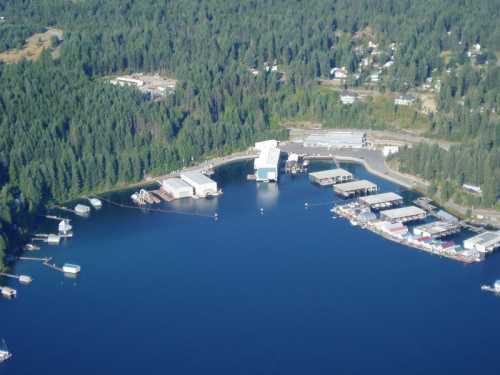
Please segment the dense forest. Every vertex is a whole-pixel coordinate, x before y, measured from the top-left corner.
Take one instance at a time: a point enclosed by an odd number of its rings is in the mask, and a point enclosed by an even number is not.
[[[362,59],[354,50],[353,34],[368,29],[382,48],[397,44],[393,65],[377,89],[384,90],[405,90],[420,85],[432,76],[443,76],[438,105],[440,113],[428,119],[432,125],[429,134],[468,143],[457,154],[465,150],[479,162],[487,158],[489,168],[498,174],[499,165],[497,140],[500,72],[495,53],[500,50],[499,4],[497,0],[427,0],[416,2],[404,0],[239,0],[108,0],[69,1],[65,0],[8,0],[0,3],[0,51],[20,46],[27,36],[46,27],[57,27],[65,31],[60,53],[56,59],[47,51],[36,61],[23,61],[17,64],[0,64],[0,260],[10,241],[23,234],[33,214],[49,203],[73,198],[90,191],[103,190],[141,179],[148,173],[164,172],[211,155],[246,147],[259,138],[285,136],[279,125],[284,120],[309,116],[325,121],[330,126],[359,127],[386,127],[385,122],[374,120],[370,105],[341,108],[336,94],[322,94],[315,83],[318,78],[328,78],[332,67],[346,66],[351,73],[358,70]],[[155,72],[174,77],[179,81],[175,93],[163,101],[150,101],[135,90],[108,85],[106,79],[111,73]],[[437,161],[423,162],[425,151],[417,148],[403,152],[405,170],[435,178],[449,178],[440,169],[455,161],[444,155]],[[472,166],[456,179],[493,186],[486,170],[480,173]],[[486,52],[478,68],[465,56],[471,46],[480,42]],[[279,72],[262,70],[263,64],[275,62],[279,65]],[[497,185],[484,204],[493,204],[499,189]],[[260,75],[251,74],[250,68],[260,69]],[[431,162],[433,167],[420,167]]]

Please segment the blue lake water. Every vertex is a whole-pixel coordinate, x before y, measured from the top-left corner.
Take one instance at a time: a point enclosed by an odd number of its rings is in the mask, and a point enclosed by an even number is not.
[[[185,212],[219,216],[218,221],[204,216],[150,213],[106,205],[88,219],[74,218],[75,237],[60,246],[44,246],[35,256],[52,256],[57,263],[72,262],[82,265],[82,274],[76,279],[70,279],[37,263],[20,262],[15,272],[32,275],[34,282],[26,287],[10,281],[19,292],[16,300],[0,299],[0,336],[6,339],[15,357],[0,366],[0,374],[162,374],[419,374],[500,374],[500,358],[497,353],[500,342],[500,298],[480,291],[480,285],[500,277],[500,255],[492,255],[482,264],[465,265],[389,242],[344,220],[331,218],[329,201],[333,199],[332,189],[313,186],[305,176],[295,177],[282,176],[279,184],[261,185],[245,180],[248,164],[237,164],[223,168],[215,177],[222,186],[225,195],[212,200],[184,200],[168,207]],[[380,184],[382,191],[399,191],[398,186],[369,175],[361,166],[347,165],[359,177],[366,177]],[[312,168],[326,169],[329,164],[317,163]],[[126,193],[112,199],[127,199]]]

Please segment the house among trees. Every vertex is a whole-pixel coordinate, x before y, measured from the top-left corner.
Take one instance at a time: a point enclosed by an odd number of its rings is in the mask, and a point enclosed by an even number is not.
[[[412,104],[416,101],[416,98],[414,96],[408,95],[401,95],[397,97],[396,97],[394,101],[394,104],[398,106],[408,106]]]
[[[331,76],[335,79],[344,79],[348,78],[348,72],[346,68],[344,67],[340,68],[334,67],[336,68],[332,68],[330,72]]]
[[[343,105],[347,105],[355,103],[358,99],[358,95],[356,92],[344,90],[340,94],[340,99]]]

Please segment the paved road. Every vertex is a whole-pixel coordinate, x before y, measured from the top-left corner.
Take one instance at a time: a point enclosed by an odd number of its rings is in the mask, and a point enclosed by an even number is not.
[[[381,151],[377,150],[362,149],[358,150],[354,149],[332,149],[316,147],[305,147],[299,143],[290,142],[280,145],[280,150],[287,152],[291,152],[299,154],[305,154],[313,158],[331,158],[340,161],[351,161],[363,164],[368,171],[378,176],[392,181],[408,188],[425,187],[425,183],[414,177],[402,174],[389,168],[385,162],[384,156]]]

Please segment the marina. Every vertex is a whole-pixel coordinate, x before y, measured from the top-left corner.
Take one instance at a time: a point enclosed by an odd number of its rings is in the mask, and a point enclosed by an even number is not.
[[[275,361],[281,372],[298,375],[310,372],[312,362],[332,373],[350,373],[360,352],[368,355],[356,369],[360,372],[407,373],[407,363],[414,363],[415,373],[439,371],[444,368],[460,375],[474,372],[473,358],[480,360],[483,373],[494,375],[496,364],[494,345],[500,338],[495,330],[483,337],[480,332],[494,325],[500,306],[494,293],[481,292],[480,285],[493,282],[498,276],[499,257],[495,255],[480,265],[465,266],[430,251],[422,253],[409,249],[406,243],[385,239],[398,231],[397,224],[368,230],[362,217],[377,216],[379,211],[360,213],[367,208],[357,200],[347,201],[336,198],[331,189],[319,189],[312,185],[307,175],[281,175],[279,184],[255,184],[246,182],[246,175],[254,171],[251,161],[242,164],[234,164],[215,171],[213,178],[226,194],[216,199],[181,199],[152,206],[137,206],[130,202],[130,191],[102,195],[103,209],[90,219],[75,216],[70,223],[79,234],[75,240],[62,242],[57,250],[42,242],[35,261],[19,261],[11,273],[32,276],[35,281],[28,287],[18,284],[15,279],[2,279],[2,284],[17,289],[19,299],[0,298],[2,313],[24,324],[5,324],[2,332],[15,356],[1,365],[7,373],[28,374],[33,370],[60,375],[83,357],[92,359],[71,370],[76,375],[100,372],[131,374],[144,369],[144,363],[154,371],[167,367],[178,375],[204,371],[221,374],[238,373],[245,363],[244,375],[258,373],[267,363]],[[410,205],[415,196],[367,173],[361,166],[342,164],[343,168],[358,178],[373,181],[383,192],[394,191]],[[358,203],[357,226],[352,227],[346,219],[331,220],[330,207]],[[80,278],[61,277],[64,273],[39,265],[46,257],[60,269],[66,263],[81,265]],[[456,356],[456,343],[464,344],[471,339],[483,342],[480,347],[472,345],[465,356]],[[430,343],[439,349],[439,361],[416,352]],[[147,338],[148,344],[133,356],[121,356],[135,342]],[[333,162],[311,162],[309,172],[334,168]],[[378,359],[389,350],[399,359],[387,364]],[[60,221],[53,221],[36,231],[49,233]],[[482,316],[474,326],[460,324],[472,316]],[[275,359],[289,357],[291,353],[300,353],[294,361]],[[54,358],[63,358],[65,366],[54,366]],[[408,320],[425,321],[423,325],[409,326]],[[241,240],[244,229],[256,235]],[[276,237],[276,233],[288,233],[293,230],[300,234]],[[332,362],[332,350],[341,350],[341,354]],[[443,330],[453,333],[451,340],[442,335]],[[263,239],[280,240],[279,247]],[[50,348],[46,345],[48,337],[52,337]],[[379,337],[389,337],[381,345]],[[121,358],[110,366],[111,358]],[[218,211],[220,220],[212,220]],[[126,332],[123,340],[115,339]],[[366,319],[367,310],[373,319]]]

